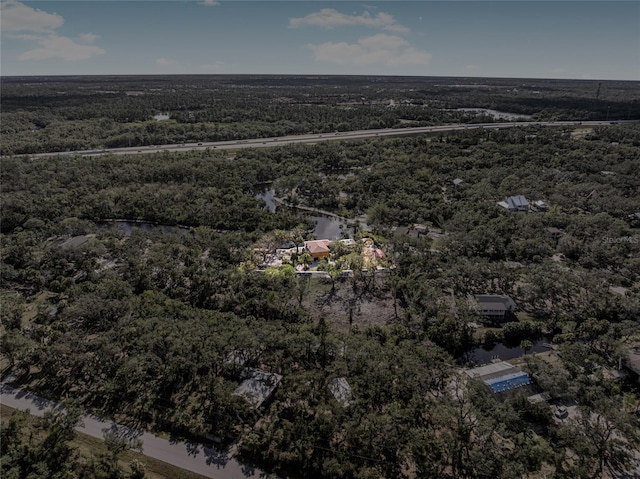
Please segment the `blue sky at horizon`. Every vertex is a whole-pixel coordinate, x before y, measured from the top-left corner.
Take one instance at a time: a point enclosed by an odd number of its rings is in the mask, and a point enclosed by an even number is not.
[[[370,1],[339,1],[137,0],[30,1],[2,0],[1,75],[182,74],[315,74],[452,76],[640,80],[640,1]]]

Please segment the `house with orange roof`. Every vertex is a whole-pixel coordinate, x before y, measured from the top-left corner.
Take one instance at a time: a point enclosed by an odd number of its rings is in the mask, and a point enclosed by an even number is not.
[[[312,258],[317,259],[327,258],[330,256],[330,252],[329,248],[330,240],[325,239],[321,240],[306,241],[304,244],[307,251],[308,251]]]

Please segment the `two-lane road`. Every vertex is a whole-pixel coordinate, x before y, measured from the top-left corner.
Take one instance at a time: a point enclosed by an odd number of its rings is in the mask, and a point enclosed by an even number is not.
[[[472,124],[451,124],[435,126],[351,131],[316,134],[292,135],[281,137],[277,137],[211,142],[158,145],[120,148],[44,153],[17,156],[28,156],[32,158],[75,155],[88,156],[95,156],[109,154],[126,155],[166,152],[174,152],[211,149],[232,150],[247,148],[264,148],[295,144],[310,144],[329,141],[337,141],[356,140],[379,137],[402,136],[408,136],[431,133],[479,129],[501,129],[532,126],[567,127],[585,126],[586,127],[611,125],[610,121],[557,121],[555,122],[515,122]],[[619,121],[614,123],[635,123]]]
[[[241,479],[267,477],[263,472],[240,463],[232,458],[230,454],[212,449],[201,445],[163,439],[147,432],[132,429],[92,415],[84,415],[82,419],[82,425],[76,426],[77,431],[102,440],[104,436],[103,430],[107,429],[123,437],[132,438],[139,438],[142,442],[142,453],[147,456],[186,470],[194,472],[215,479]],[[32,415],[42,417],[45,413],[59,406],[58,404],[2,383],[0,387],[0,403],[15,409],[29,410]]]

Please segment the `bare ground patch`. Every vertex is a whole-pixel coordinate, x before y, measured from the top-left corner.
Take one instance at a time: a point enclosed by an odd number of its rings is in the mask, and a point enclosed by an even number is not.
[[[397,318],[394,309],[393,296],[382,278],[376,278],[368,288],[358,284],[355,288],[351,279],[337,282],[333,290],[330,281],[320,280],[315,281],[303,303],[303,307],[310,314],[314,321],[323,317],[334,330],[344,332],[348,331],[352,325],[356,325],[360,328],[365,328],[376,325],[384,326],[404,316],[404,312],[398,301],[396,306]]]

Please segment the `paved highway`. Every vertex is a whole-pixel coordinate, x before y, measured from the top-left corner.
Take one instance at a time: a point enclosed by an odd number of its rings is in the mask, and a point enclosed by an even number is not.
[[[404,128],[398,129],[379,129],[317,134],[294,135],[290,136],[228,141],[176,144],[145,146],[122,148],[88,150],[69,152],[56,152],[17,156],[28,156],[32,158],[75,155],[90,156],[109,154],[127,155],[136,154],[156,153],[165,151],[172,152],[212,149],[232,150],[246,148],[265,148],[299,143],[304,144],[311,144],[328,141],[345,140],[354,140],[378,137],[419,135],[419,134],[479,129],[502,129],[518,127],[537,126],[563,127],[570,126],[604,126],[613,123],[608,121],[585,121],[581,122],[567,121],[559,121],[555,122],[517,122],[473,124],[452,124],[436,126]],[[629,123],[620,121],[615,123]]]
[[[92,415],[82,416],[82,425],[75,427],[77,431],[99,439],[103,439],[103,430],[107,429],[123,437],[132,438],[139,438],[143,443],[143,454],[180,468],[194,472],[215,479],[241,479],[267,477],[262,471],[241,464],[232,458],[228,453],[222,452],[197,444],[192,444],[167,440],[143,431],[135,430]],[[46,411],[59,407],[57,404],[3,383],[0,387],[0,403],[13,408],[24,410],[29,409],[31,414],[42,417]]]

